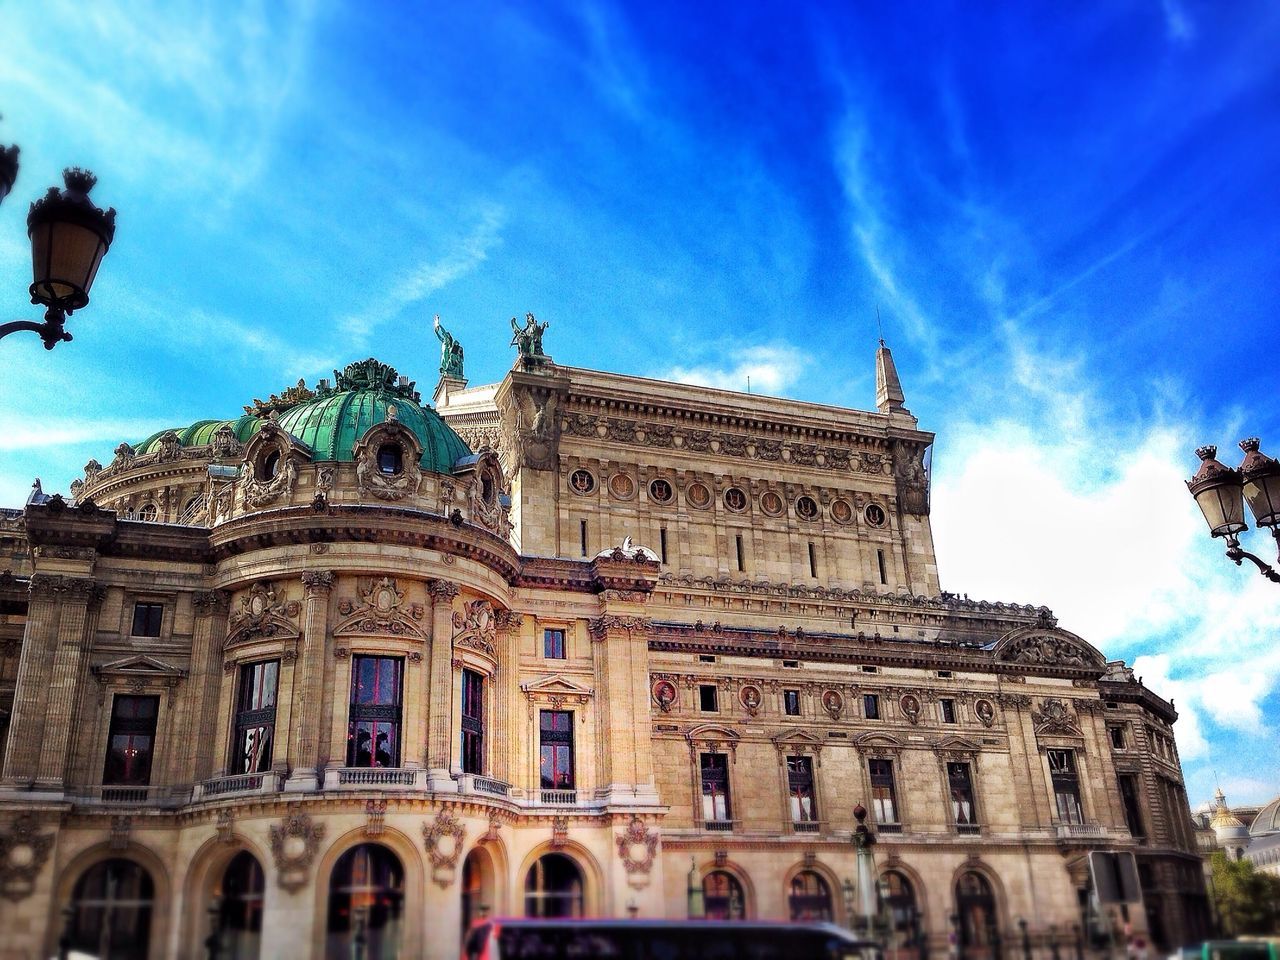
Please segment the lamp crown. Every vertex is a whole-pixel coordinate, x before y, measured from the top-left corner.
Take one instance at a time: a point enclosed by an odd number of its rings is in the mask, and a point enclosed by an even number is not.
[[[1260,446],[1260,439],[1257,437],[1250,437],[1240,441],[1238,445],[1246,454],[1258,451]]]
[[[1202,461],[1208,461],[1214,459],[1217,453],[1217,446],[1213,444],[1209,444],[1196,448],[1195,453]]]
[[[861,825],[866,819],[868,812],[864,806],[860,803],[857,803],[853,809],[853,815],[856,821]]]
[[[63,170],[64,184],[69,191],[87,195],[97,182],[97,177],[90,171],[77,167],[69,167]]]

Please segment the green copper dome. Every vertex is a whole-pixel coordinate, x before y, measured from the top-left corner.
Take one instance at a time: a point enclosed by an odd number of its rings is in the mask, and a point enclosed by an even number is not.
[[[373,426],[387,420],[389,408],[394,407],[394,418],[415,434],[424,448],[420,463],[423,470],[449,474],[458,460],[472,454],[463,440],[428,406],[423,406],[413,383],[398,376],[394,368],[370,358],[347,366],[343,372],[334,371],[334,387],[323,380],[314,393],[300,385],[265,403],[255,400],[255,408],[261,415],[249,413],[235,420],[201,420],[187,427],[174,427],[182,447],[206,445],[223,425],[230,426],[237,440],[244,443],[259,431],[267,413],[277,412],[279,426],[312,450],[314,461],[352,461],[352,446]],[[159,439],[167,430],[154,433],[135,448],[139,455],[159,449]]]

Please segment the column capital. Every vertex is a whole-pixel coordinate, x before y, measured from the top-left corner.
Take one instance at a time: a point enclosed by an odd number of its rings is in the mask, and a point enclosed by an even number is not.
[[[304,588],[305,597],[322,596],[326,595],[331,591],[335,581],[335,574],[331,571],[314,570],[302,572],[301,577]]]
[[[436,603],[442,601],[448,603],[459,595],[461,589],[456,583],[438,579],[429,579],[426,584],[428,593]]]
[[[97,582],[90,578],[82,578],[45,574],[35,574],[31,576],[29,588],[31,595],[36,598],[64,601],[79,601],[89,602],[102,599],[99,595],[101,591]]]
[[[588,631],[593,641],[603,641],[610,632],[626,631],[627,633],[640,632],[646,632],[650,629],[652,622],[649,618],[613,615],[606,615],[588,621],[587,625]]]
[[[197,591],[191,596],[197,617],[207,617],[227,613],[229,609],[230,596],[226,591],[216,589],[204,591]]]
[[[517,629],[523,624],[523,616],[521,613],[507,609],[499,609],[494,612],[495,623],[497,627],[501,629]]]

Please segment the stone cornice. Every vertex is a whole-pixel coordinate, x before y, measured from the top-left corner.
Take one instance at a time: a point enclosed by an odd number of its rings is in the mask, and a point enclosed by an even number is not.
[[[1176,722],[1178,714],[1172,703],[1163,699],[1138,682],[1112,682],[1103,680],[1098,683],[1099,695],[1102,699],[1135,704],[1150,711],[1170,725]]]

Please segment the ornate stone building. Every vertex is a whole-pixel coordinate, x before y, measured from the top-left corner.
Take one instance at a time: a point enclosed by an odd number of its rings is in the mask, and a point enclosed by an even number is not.
[[[1166,946],[1202,935],[1203,888],[1173,737],[1174,710],[1040,607],[974,600],[941,591],[930,529],[927,453],[933,439],[907,410],[888,349],[879,349],[876,411],[855,411],[559,366],[542,352],[542,325],[530,316],[513,340],[521,355],[500,383],[469,388],[452,336],[432,407],[397,372],[371,359],[251,405],[243,416],[166,430],[87,467],[66,498],[35,490],[25,509],[0,515],[0,713],[5,723],[0,804],[0,957],[48,957],[59,943],[108,956],[199,957],[213,929],[223,957],[349,956],[358,936],[370,956],[456,957],[463,924],[483,912],[686,917],[692,885],[712,917],[849,919],[844,882],[856,876],[852,809],[866,806],[896,942],[910,952],[943,951],[954,933],[965,956],[986,957],[1021,949],[1021,920],[1037,953],[1106,931],[1090,906],[1086,853],[1099,848],[1136,852],[1146,901],[1128,920]]]

